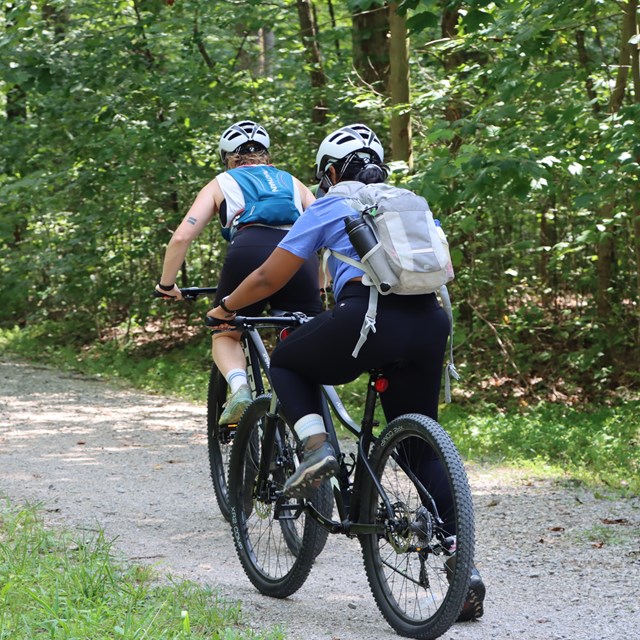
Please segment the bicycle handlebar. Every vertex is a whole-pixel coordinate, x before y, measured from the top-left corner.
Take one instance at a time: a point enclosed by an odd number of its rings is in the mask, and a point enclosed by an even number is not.
[[[192,300],[196,300],[199,296],[214,295],[217,291],[217,287],[189,287],[180,289],[183,299]],[[174,296],[165,295],[157,290],[154,290],[152,296],[166,299],[174,297]]]
[[[309,319],[304,313],[298,312],[287,312],[281,313],[275,312],[279,315],[250,317],[246,316],[236,316],[232,319],[228,320],[220,320],[207,316],[205,318],[205,325],[211,328],[214,328],[222,324],[227,324],[241,329],[245,329],[253,327],[289,327],[302,325]],[[183,299],[190,300],[195,300],[201,296],[214,295],[217,291],[217,287],[189,287],[180,289]],[[174,297],[165,294],[155,289],[152,295],[155,297],[168,299]]]
[[[304,314],[300,312],[293,312],[282,315],[249,317],[247,316],[236,316],[231,319],[220,320],[206,315],[205,322],[206,326],[213,328],[224,324],[233,326],[240,329],[245,329],[253,327],[287,327],[303,325],[309,318]]]

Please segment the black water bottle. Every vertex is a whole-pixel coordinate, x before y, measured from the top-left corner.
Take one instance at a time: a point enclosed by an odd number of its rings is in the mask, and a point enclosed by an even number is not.
[[[388,264],[385,255],[384,250],[373,229],[359,216],[350,216],[345,219],[345,229],[353,246],[364,265],[368,266],[374,284],[383,293],[388,292],[399,280]]]

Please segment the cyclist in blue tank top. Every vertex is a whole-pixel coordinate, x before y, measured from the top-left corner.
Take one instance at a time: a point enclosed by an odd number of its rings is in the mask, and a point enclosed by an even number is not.
[[[216,303],[236,288],[245,277],[264,262],[302,213],[315,199],[310,190],[290,174],[271,165],[268,150],[271,142],[265,129],[253,121],[245,120],[232,124],[222,135],[219,142],[219,154],[226,168],[201,190],[167,246],[161,279],[156,288],[166,297],[181,299],[180,291],[175,282],[191,243],[217,213],[224,236],[230,242],[218,282]],[[220,424],[237,423],[251,400],[245,365],[245,358],[239,342],[240,332],[214,333],[212,345],[212,356],[217,366],[228,382],[231,395],[220,418]],[[283,288],[242,308],[245,315],[260,315],[268,303],[273,308],[288,311],[301,311],[308,315],[317,315],[321,310],[318,258],[311,254],[301,268]]]
[[[402,414],[419,413],[437,419],[440,388],[449,321],[435,294],[379,296],[375,332],[370,332],[356,358],[351,354],[358,339],[369,300],[369,287],[362,283],[363,271],[331,257],[327,264],[334,283],[336,307],[311,319],[278,344],[272,354],[270,368],[273,385],[284,413],[304,445],[304,459],[284,486],[284,494],[293,498],[312,496],[320,481],[337,473],[339,467],[321,416],[321,384],[337,385],[349,382],[371,369],[382,369],[390,385],[380,398],[387,423]],[[303,213],[268,259],[207,314],[221,320],[232,318],[236,311],[272,293],[285,284],[307,259],[322,248],[329,248],[360,261],[346,234],[344,219],[354,213],[344,195],[354,183],[383,183],[387,176],[383,147],[374,132],[365,125],[355,124],[334,131],[321,143],[316,160],[316,177],[321,180],[317,193],[327,193]],[[478,572],[474,568],[467,600],[458,620],[469,620],[482,616],[485,588]],[[429,450],[410,451],[412,466],[418,475],[437,479],[443,473],[440,463]],[[442,513],[447,513],[452,500],[448,483],[433,483],[441,487],[432,493]],[[455,520],[444,524],[455,536]],[[338,183],[341,189],[331,190]]]

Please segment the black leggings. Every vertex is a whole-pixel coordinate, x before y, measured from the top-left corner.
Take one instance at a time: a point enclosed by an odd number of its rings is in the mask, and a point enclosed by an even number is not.
[[[222,298],[229,294],[252,272],[263,264],[286,234],[286,230],[256,225],[245,227],[238,231],[229,245],[226,258],[220,274],[215,301],[216,306]],[[285,311],[300,311],[309,316],[315,316],[323,310],[319,290],[319,268],[318,259],[314,256],[306,261],[301,268],[286,285],[267,300],[263,300],[239,310],[243,316],[259,316],[269,303],[271,309]]]
[[[270,369],[274,388],[281,402],[283,411],[292,424],[308,413],[322,413],[320,384],[337,385],[351,381],[372,368],[382,368],[390,386],[380,397],[387,423],[403,414],[416,412],[437,419],[442,368],[449,329],[449,321],[445,312],[438,304],[435,294],[420,296],[379,296],[375,334],[371,331],[357,358],[353,358],[351,354],[359,336],[369,297],[369,288],[358,282],[346,284],[335,308],[314,318],[277,345],[272,356]],[[449,536],[455,534],[452,496],[440,462],[431,449],[419,439],[407,454],[411,466],[434,498]]]
[[[356,359],[351,354],[359,337],[369,298],[369,287],[353,281],[345,286],[334,309],[324,312],[296,330],[292,335],[277,345],[271,358],[271,372],[274,388],[281,402],[284,413],[292,423],[308,413],[320,413],[320,384],[337,385],[347,383],[373,368],[382,368],[389,382],[389,388],[381,396],[382,406],[387,422],[404,413],[417,412],[437,419],[440,385],[444,355],[449,328],[449,322],[445,312],[438,304],[435,294],[419,296],[379,296],[375,334],[372,330]]]

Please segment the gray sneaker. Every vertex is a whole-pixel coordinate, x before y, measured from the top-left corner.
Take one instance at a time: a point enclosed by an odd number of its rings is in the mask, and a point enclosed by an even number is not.
[[[305,453],[303,460],[294,473],[285,483],[283,492],[286,497],[293,498],[310,498],[316,489],[316,484],[325,479],[336,475],[339,469],[338,462],[332,445],[328,442],[324,442],[316,449]]]
[[[248,384],[242,384],[235,393],[231,395],[226,404],[223,412],[220,417],[219,422],[220,425],[233,424],[237,424],[252,400],[251,392]]]

